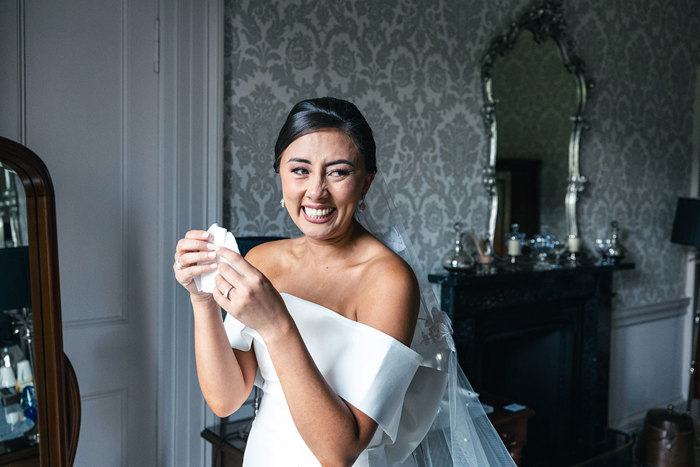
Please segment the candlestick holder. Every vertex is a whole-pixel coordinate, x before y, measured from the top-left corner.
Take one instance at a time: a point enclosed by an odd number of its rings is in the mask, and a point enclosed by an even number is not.
[[[511,232],[506,235],[507,239],[506,244],[508,256],[508,260],[511,265],[515,266],[518,257],[522,256],[522,248],[524,244],[526,234],[519,232],[519,224],[512,224],[511,228]]]
[[[568,267],[572,268],[578,266],[580,262],[580,253],[578,252],[574,252],[568,251],[566,252],[565,261],[565,266]]]
[[[581,238],[571,233],[567,238],[566,245],[566,253],[565,263],[567,267],[575,267],[580,264],[581,254]]]

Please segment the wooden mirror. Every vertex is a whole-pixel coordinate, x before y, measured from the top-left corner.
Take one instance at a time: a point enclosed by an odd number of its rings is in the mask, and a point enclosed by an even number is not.
[[[6,220],[1,230],[0,251],[14,253],[14,264],[27,269],[8,276],[19,282],[13,288],[26,287],[29,302],[21,308],[27,319],[29,349],[26,353],[31,354],[34,392],[36,396],[36,426],[16,438],[0,443],[0,465],[21,466],[72,466],[76,451],[80,421],[80,400],[77,380],[71,364],[63,352],[55,205],[53,185],[46,166],[34,152],[13,141],[0,137],[0,175],[17,181],[18,203],[4,202],[0,208],[12,208],[19,213],[22,242],[18,246],[5,240],[16,234],[16,228],[8,230]],[[15,303],[4,306],[20,307]],[[5,192],[5,199],[12,198]],[[8,245],[17,250],[11,252]],[[23,419],[25,412],[17,416]]]

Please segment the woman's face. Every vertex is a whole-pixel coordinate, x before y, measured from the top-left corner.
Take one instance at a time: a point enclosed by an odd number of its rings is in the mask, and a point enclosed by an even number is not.
[[[280,175],[285,206],[296,225],[307,237],[317,240],[330,240],[339,238],[350,230],[356,206],[369,188],[374,176],[366,172],[363,156],[359,152],[350,138],[340,130],[328,129],[310,133],[300,137],[291,143],[282,154],[280,169]]]

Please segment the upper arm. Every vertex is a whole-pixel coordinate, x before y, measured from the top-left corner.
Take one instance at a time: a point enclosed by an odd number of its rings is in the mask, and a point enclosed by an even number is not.
[[[235,349],[232,350],[240,368],[244,383],[244,398],[239,405],[242,405],[251,393],[257,372],[258,365],[254,350],[255,349],[251,346],[250,350],[246,351]]]
[[[363,280],[362,298],[358,304],[357,313],[357,320],[395,338],[405,345],[410,346],[415,329],[420,305],[420,294],[417,280],[411,268],[404,261],[397,257],[372,268]]]
[[[361,298],[358,302],[357,315],[357,320],[395,338],[405,345],[410,346],[415,329],[420,303],[420,298],[418,284],[414,274],[410,267],[397,257],[392,260],[372,267],[362,280]],[[361,444],[365,446],[370,442],[378,426],[377,422],[345,400],[345,402],[353,414],[357,424],[357,433]]]

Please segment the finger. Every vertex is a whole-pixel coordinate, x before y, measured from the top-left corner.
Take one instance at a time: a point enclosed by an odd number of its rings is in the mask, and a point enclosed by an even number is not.
[[[228,288],[232,286],[232,284],[225,279],[221,274],[217,274],[215,277],[215,288],[221,293],[222,293],[226,292]]]
[[[185,234],[185,238],[191,239],[208,240],[210,236],[210,233],[206,231],[202,230],[190,230]]]
[[[238,288],[242,287],[242,280],[244,276],[234,268],[222,261],[218,263],[217,268],[220,276],[233,286]]]
[[[216,253],[213,251],[203,251],[201,252],[197,252],[183,253],[176,257],[176,261],[184,268],[194,265],[203,264],[209,264],[215,261],[216,257]]]
[[[216,269],[218,263],[214,263],[199,265],[193,265],[183,269],[178,268],[176,263],[172,264],[176,272],[176,277],[189,278],[209,272]]]
[[[221,247],[217,250],[217,254],[221,257],[225,259],[243,276],[247,275],[251,275],[255,274],[258,270],[249,263],[238,253],[225,247]]]
[[[211,263],[213,264],[191,266],[186,269],[178,269],[174,263],[173,267],[175,274],[176,279],[183,285],[186,286],[190,284],[194,279],[194,277],[198,276],[207,272],[209,272],[216,268],[216,263]]]
[[[186,239],[181,239],[176,246],[176,254],[188,251],[202,251],[206,250],[208,251],[215,250],[216,246],[212,243],[207,242],[202,240]]]
[[[223,295],[222,291],[215,287],[212,293],[212,295],[215,301],[223,308],[226,306],[230,306],[231,302]],[[229,292],[232,293],[234,292]]]

